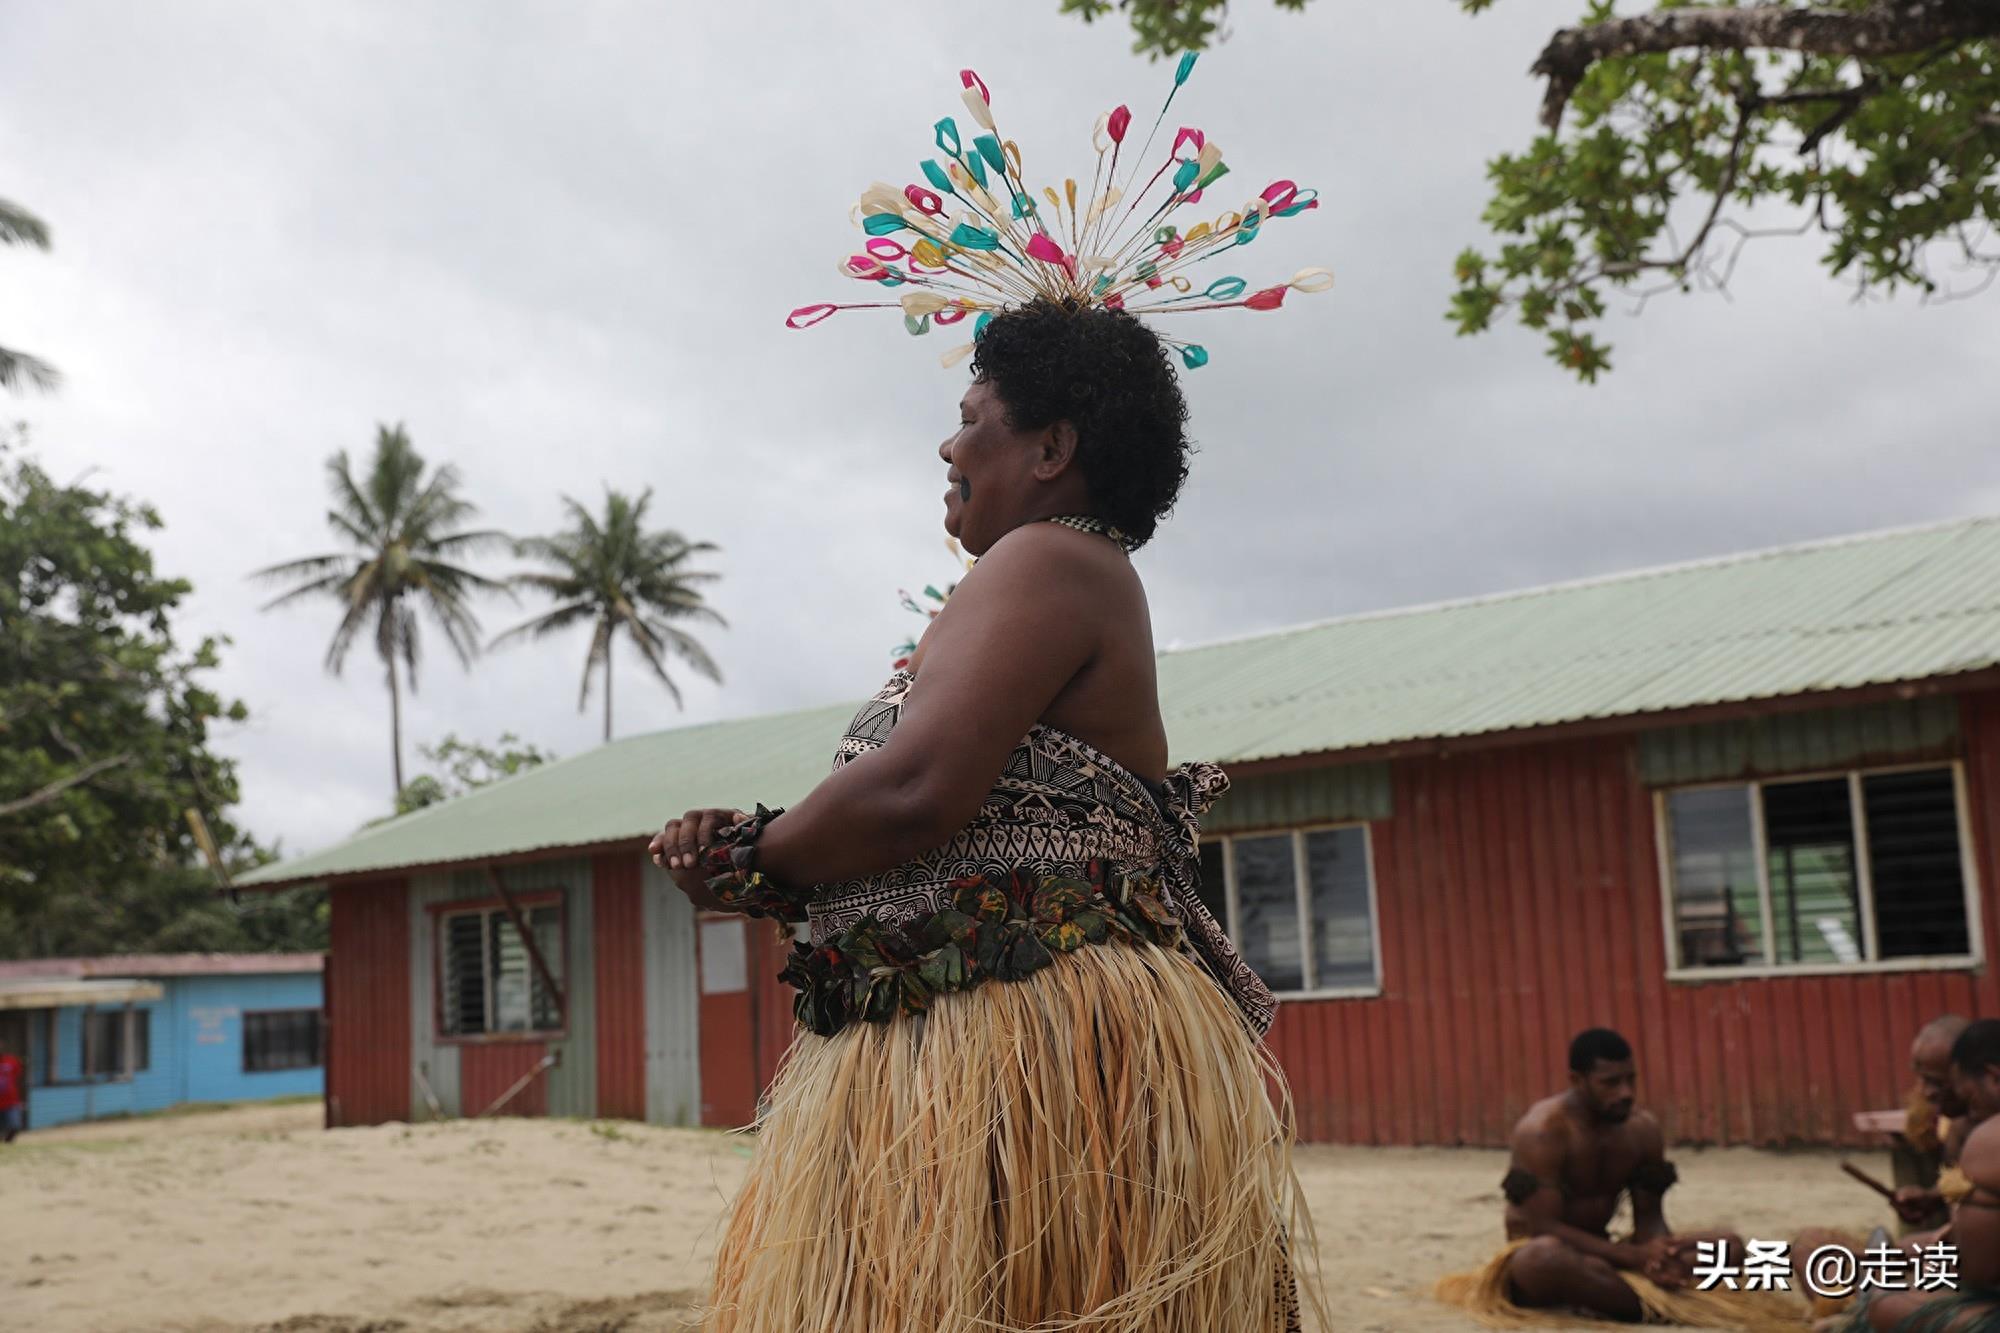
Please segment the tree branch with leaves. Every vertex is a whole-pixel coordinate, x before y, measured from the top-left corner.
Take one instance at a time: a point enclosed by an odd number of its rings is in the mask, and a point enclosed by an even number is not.
[[[1494,242],[1459,254],[1448,318],[1462,336],[1487,332],[1505,314],[1545,337],[1550,358],[1588,383],[1610,367],[1609,350],[1594,331],[1615,299],[1635,311],[1666,292],[1726,291],[1749,242],[1774,236],[1821,236],[1823,266],[1861,299],[1912,288],[1929,302],[1983,293],[2000,278],[2000,0],[1834,0],[1698,5],[1669,0],[1638,6],[1591,0],[1579,23],[1552,34],[1531,69],[1545,83],[1541,132],[1523,152],[1501,155],[1487,165],[1493,193],[1483,216]],[[1064,8],[1090,19],[1118,10],[1131,20],[1141,51],[1156,56],[1214,40],[1227,0],[1064,0]],[[1456,0],[1468,14],[1490,9],[1499,0]]]

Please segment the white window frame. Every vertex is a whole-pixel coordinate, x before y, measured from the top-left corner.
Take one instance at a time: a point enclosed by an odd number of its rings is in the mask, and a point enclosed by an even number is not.
[[[1382,995],[1383,951],[1371,822],[1356,820],[1312,824],[1285,828],[1239,830],[1202,839],[1202,844],[1218,844],[1222,849],[1226,919],[1222,924],[1233,943],[1238,940],[1239,899],[1232,843],[1239,838],[1253,839],[1289,835],[1292,839],[1296,901],[1301,939],[1303,988],[1273,992],[1280,1001],[1320,999],[1355,999],[1378,998]],[[1376,984],[1362,987],[1320,987],[1316,985],[1316,962],[1311,945],[1311,889],[1304,839],[1311,833],[1359,828],[1362,832],[1370,923],[1370,939]]]
[[[498,1029],[487,1027],[478,1032],[453,1032],[447,1027],[442,1001],[449,948],[449,922],[456,917],[476,916],[482,919],[481,956],[484,1017],[491,1024],[497,1011],[496,976],[491,965],[493,938],[498,922],[512,920],[504,904],[483,904],[451,907],[436,912],[433,920],[434,982],[439,998],[434,1001],[436,1040],[452,1043],[517,1040],[524,1041],[553,1039],[568,1035],[567,1013],[559,1003],[557,1025],[552,1028]],[[521,912],[532,928],[532,913],[543,908],[554,908],[560,940],[561,984],[567,990],[569,982],[567,899],[559,896],[523,903]],[[528,977],[531,1019],[533,988],[540,982],[530,959]]]
[[[1977,860],[1974,847],[1964,762],[1954,759],[1852,768],[1836,768],[1774,777],[1694,783],[1656,789],[1652,795],[1668,981],[1682,983],[1710,982],[1723,979],[1841,975],[1965,970],[1983,967],[1984,947]],[[1861,783],[1866,776],[1943,769],[1951,771],[1969,949],[1965,954],[1882,959],[1871,957],[1877,950],[1872,877]],[[1853,963],[1780,964],[1773,961],[1775,934],[1762,796],[1763,788],[1845,777],[1848,783],[1864,960]],[[1748,788],[1765,962],[1727,966],[1683,967],[1680,958],[1680,935],[1675,917],[1672,842],[1667,797],[1683,791]]]

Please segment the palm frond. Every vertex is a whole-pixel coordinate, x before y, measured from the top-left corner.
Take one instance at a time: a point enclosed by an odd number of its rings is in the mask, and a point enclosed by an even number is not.
[[[425,550],[434,554],[446,554],[459,552],[474,553],[484,550],[499,550],[513,548],[516,544],[515,539],[503,531],[491,529],[430,536],[423,546]]]
[[[364,626],[371,612],[379,609],[360,591],[365,587],[361,573],[349,577],[342,589],[347,604],[329,647],[324,664],[330,673],[338,676],[343,669],[345,657]],[[378,652],[387,660],[388,650],[381,648],[382,638],[378,625]]]
[[[678,657],[697,673],[716,683],[720,683],[722,678],[719,667],[699,642],[675,627],[655,621],[647,621],[647,629],[666,649]]]
[[[358,547],[365,550],[376,550],[380,544],[376,536],[347,515],[336,509],[328,511],[325,516],[328,526],[337,533],[346,537]]]
[[[328,459],[326,466],[335,507],[362,536],[357,539],[361,545],[371,548],[378,547],[386,537],[385,523],[370,497],[355,481],[349,456],[344,449]]]
[[[707,603],[697,594],[669,594],[665,596],[649,596],[637,602],[644,614],[653,620],[695,620],[701,624],[713,624],[718,628],[727,628],[731,624],[722,617],[722,612]]]
[[[444,632],[447,641],[463,665],[469,667],[474,657],[478,656],[480,635],[477,618],[458,597],[434,586],[424,588],[424,595],[432,615]]]
[[[701,643],[665,623],[671,619],[727,626],[722,617],[705,603],[699,587],[717,579],[714,573],[685,568],[690,558],[720,549],[672,530],[647,531],[644,522],[654,494],[649,487],[635,495],[608,488],[596,513],[569,495],[561,497],[567,527],[555,534],[521,539],[514,544],[517,556],[540,563],[544,568],[517,573],[508,581],[512,587],[533,591],[562,603],[556,610],[503,636],[552,633],[594,615],[599,619],[586,660],[579,707],[587,704],[591,674],[608,659],[618,628],[625,628],[654,674],[679,705],[682,696],[668,669],[668,657],[681,657],[693,671],[719,681],[720,671]]]
[[[253,571],[248,577],[258,580],[273,581],[286,578],[306,576],[315,578],[336,569],[351,572],[358,564],[354,557],[342,554],[328,554],[292,560]]]
[[[612,636],[616,623],[607,617],[599,617],[587,655],[579,693],[578,712],[583,712],[588,702],[592,676],[596,668],[602,663],[608,670]]]
[[[49,231],[45,223],[25,208],[8,200],[0,199],[0,244],[23,244],[44,250],[50,249]]]
[[[338,595],[338,590],[348,577],[346,570],[335,570],[283,593],[263,605],[262,610],[269,610],[303,598],[322,595]]]
[[[566,629],[597,614],[597,608],[589,602],[579,602],[557,608],[505,631],[492,640],[488,647],[496,648],[523,638],[539,639]]]
[[[624,622],[643,659],[661,683],[665,685],[677,708],[683,706],[683,700],[677,684],[667,670],[661,643],[651,635],[642,622],[628,621]]]
[[[53,391],[61,383],[61,374],[49,363],[29,354],[0,347],[0,388],[17,391],[24,385],[46,391]]]

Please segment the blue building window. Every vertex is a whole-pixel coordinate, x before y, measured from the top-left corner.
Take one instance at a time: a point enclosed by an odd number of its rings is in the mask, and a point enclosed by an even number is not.
[[[129,1010],[89,1011],[83,1017],[82,1075],[86,1080],[123,1079],[150,1069],[150,1012],[142,1009]]]
[[[321,1064],[321,1011],[317,1009],[245,1012],[243,1016],[243,1069],[248,1073],[314,1068]]]

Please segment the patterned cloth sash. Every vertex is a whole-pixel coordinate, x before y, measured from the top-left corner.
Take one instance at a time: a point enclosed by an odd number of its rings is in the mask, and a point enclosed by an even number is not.
[[[1038,724],[1017,745],[975,817],[942,847],[876,876],[815,886],[807,914],[815,946],[871,916],[891,926],[925,921],[946,904],[954,878],[1026,868],[1043,873],[1080,874],[1093,859],[1160,877],[1198,963],[1232,999],[1253,1031],[1262,1038],[1273,1022],[1277,1002],[1199,898],[1199,818],[1230,785],[1221,768],[1205,761],[1181,764],[1158,790],[1101,751],[1060,729]],[[834,760],[835,769],[885,744],[916,677],[900,669],[855,716]]]

